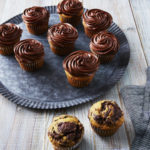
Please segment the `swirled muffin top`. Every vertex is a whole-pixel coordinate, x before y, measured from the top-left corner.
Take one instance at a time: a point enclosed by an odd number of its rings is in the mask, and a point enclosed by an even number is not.
[[[90,46],[90,48],[94,53],[99,55],[112,54],[117,52],[119,48],[119,44],[117,38],[112,33],[105,31],[101,31],[103,32],[99,32],[99,33],[94,35],[91,39]]]
[[[62,46],[67,45],[74,43],[75,41],[78,37],[78,32],[76,28],[74,28],[71,24],[65,23],[61,23],[54,25],[49,28],[47,38],[48,36],[48,40],[52,41],[54,44],[60,47],[64,47]]]
[[[96,72],[99,66],[99,64],[98,57],[94,54],[90,52],[81,50],[77,51],[76,51],[72,53],[65,58],[63,62],[63,68],[71,74],[75,76],[88,76]]]
[[[49,19],[49,14],[48,10],[45,9],[47,8],[35,6],[34,7],[28,8],[24,10],[22,17],[24,22],[27,23],[36,23],[40,21],[47,21],[48,17]]]
[[[112,22],[112,17],[108,12],[98,9],[89,9],[91,10],[87,10],[83,15],[83,20],[86,24],[88,29],[91,30],[97,30],[101,31],[105,30],[109,28]]]
[[[14,48],[14,51],[16,59],[19,60],[20,63],[31,63],[36,61],[37,60],[38,60],[44,56],[44,48],[42,44],[42,43],[39,42],[39,41],[32,39],[25,39],[27,40],[23,40],[16,44]]]
[[[82,2],[81,2],[78,0],[62,0],[57,6],[57,12],[60,14],[70,15],[71,16],[75,15],[76,16],[79,12],[83,10],[83,7]]]
[[[48,136],[51,142],[58,146],[68,147],[73,146],[79,142],[82,138],[84,133],[84,128],[80,121],[75,117],[74,116],[66,115],[60,115],[62,116],[55,117],[52,122],[48,130]]]
[[[113,128],[114,127],[115,129],[115,126],[120,124],[121,126],[124,120],[124,115],[122,111],[115,101],[105,100],[102,101],[100,101],[92,105],[92,107],[90,108],[88,116],[91,123],[92,124],[97,127],[106,128],[104,129],[109,129],[109,127]]]
[[[8,23],[0,25],[0,45],[11,45],[16,43],[16,39],[19,39],[20,38],[22,33],[22,29],[17,25],[11,23]]]

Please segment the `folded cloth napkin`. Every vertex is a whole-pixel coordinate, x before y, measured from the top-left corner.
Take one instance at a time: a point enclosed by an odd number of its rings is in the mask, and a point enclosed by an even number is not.
[[[135,131],[135,137],[133,141],[131,146],[131,150],[150,150],[150,67],[148,67],[147,72],[147,81],[145,86],[129,86],[125,87],[120,91],[126,108],[128,111],[132,121]]]

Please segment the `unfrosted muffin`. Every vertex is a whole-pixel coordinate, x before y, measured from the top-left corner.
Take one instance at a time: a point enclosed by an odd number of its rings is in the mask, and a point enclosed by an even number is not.
[[[13,54],[13,49],[15,44],[20,41],[20,38],[22,34],[22,29],[17,25],[11,23],[8,23],[0,25],[0,54],[5,55],[9,55]]]
[[[48,11],[45,9],[47,8],[36,6],[33,7],[25,9],[23,13],[22,18],[25,24],[28,31],[29,32],[32,34],[37,35],[44,33],[48,30],[48,26],[49,16],[50,16]]]
[[[98,57],[94,54],[93,53],[81,50],[80,50],[72,53],[64,59],[63,63],[63,67],[65,71],[68,81],[72,86],[77,87],[84,87],[88,85],[92,80],[94,76],[96,71],[97,71],[99,66],[99,62]]]
[[[73,26],[77,26],[80,23],[82,14],[83,14],[83,7],[82,2],[81,2],[78,0],[62,0],[57,6],[57,12],[59,13],[60,21],[63,23],[69,23],[73,25]]]
[[[14,48],[15,57],[18,62],[19,63],[21,68],[27,71],[34,71],[42,67],[44,62],[44,49],[43,45],[39,41],[32,39],[25,39],[27,40],[23,40],[16,44]]]
[[[76,40],[78,37],[78,33],[77,29],[72,26],[71,24],[65,23],[61,23],[54,25],[49,28],[47,36],[48,40],[48,41],[50,45],[51,50],[56,54],[61,56],[69,54],[74,48],[74,44]]]
[[[90,46],[91,51],[96,54],[99,58],[101,64],[107,63],[111,61],[114,57],[118,51],[119,47],[119,44],[117,38],[112,33],[105,31],[101,31],[103,32],[99,32],[99,33],[94,35],[91,39]]]
[[[84,132],[84,128],[80,121],[75,117],[74,116],[66,115],[61,115],[59,116],[54,118],[48,130],[48,135],[49,139],[53,146],[55,150],[72,150],[78,147],[82,140]]]
[[[89,9],[91,10],[86,10],[86,11],[83,15],[83,24],[85,32],[86,35],[91,38],[93,35],[99,33],[101,31],[107,30],[110,26],[112,22],[112,17],[109,13],[99,9]]]
[[[114,134],[123,123],[124,121],[124,115],[122,111],[115,101],[107,100],[103,100],[98,102],[94,104],[93,104],[89,111],[88,117],[91,124],[91,126],[95,132],[101,136],[110,136]]]

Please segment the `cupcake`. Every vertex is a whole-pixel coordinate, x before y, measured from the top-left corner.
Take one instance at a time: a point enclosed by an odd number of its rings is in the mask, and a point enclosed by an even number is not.
[[[97,55],[98,56],[101,63],[102,64],[110,62],[114,57],[116,53],[117,53],[119,48],[119,44],[117,38],[111,33],[106,31],[102,31],[95,35],[91,38],[90,47],[91,51]]]
[[[123,123],[124,121],[124,115],[120,108],[115,101],[107,100],[103,100],[98,102],[94,104],[93,104],[89,111],[88,117],[91,124],[92,129],[98,134],[101,136],[110,136],[114,134]]]
[[[77,26],[80,23],[82,14],[83,14],[83,9],[82,2],[81,2],[78,0],[62,0],[57,6],[57,12],[59,13],[60,21],[63,23],[69,23],[73,25],[73,26]]]
[[[58,23],[60,24],[53,25],[53,26],[49,28],[47,38],[48,36],[48,41],[50,45],[50,47],[53,52],[54,53],[61,56],[69,54],[74,48],[74,44],[76,40],[78,37],[78,31],[71,25],[67,23]]]
[[[0,25],[0,54],[5,55],[9,55],[13,54],[13,49],[15,44],[20,41],[20,38],[22,34],[22,29],[17,25],[11,23],[8,23]]]
[[[84,127],[83,126],[77,118],[73,116],[67,115],[61,115],[59,116],[54,118],[48,130],[48,135],[49,139],[53,146],[55,150],[72,150],[77,148],[81,142],[83,138],[84,131]]]
[[[36,35],[37,35],[47,32],[48,28],[49,16],[50,16],[48,11],[44,8],[43,7],[33,6],[35,7],[28,8],[24,10],[22,17],[23,20],[29,33]]]
[[[44,48],[42,44],[38,41],[33,39],[25,39],[27,40],[23,40],[16,44],[14,48],[15,57],[18,62],[20,65],[20,66],[23,70],[30,71],[34,71],[42,67],[44,62]]]
[[[93,53],[81,50],[80,50],[72,53],[64,59],[63,63],[63,67],[65,71],[68,81],[72,86],[80,88],[83,87],[87,86],[92,80],[94,76],[96,71],[97,71],[99,66],[99,62],[98,57],[94,54]]]
[[[87,10],[83,15],[83,24],[85,32],[86,35],[91,38],[93,35],[99,33],[100,31],[107,30],[110,26],[112,22],[112,17],[109,13],[99,9],[90,9],[92,10]]]

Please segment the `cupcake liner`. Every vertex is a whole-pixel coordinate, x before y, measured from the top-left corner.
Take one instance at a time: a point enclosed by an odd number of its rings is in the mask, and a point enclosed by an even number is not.
[[[26,23],[26,27],[29,33],[36,35],[38,35],[44,33],[48,30],[48,22],[48,21],[41,24],[30,24]]]
[[[117,131],[119,127],[115,126],[117,127],[109,130],[104,130],[103,128],[103,130],[94,126],[91,124],[92,129],[99,135],[102,136],[111,136]]]
[[[81,20],[81,15],[79,16],[69,16],[62,14],[60,14],[59,17],[61,22],[64,23],[69,23],[74,26],[78,26],[76,25],[80,24]]]
[[[83,137],[82,139],[82,136],[78,143],[71,147],[60,147],[62,146],[58,147],[54,145],[53,146],[54,150],[76,150],[79,146],[82,141]]]
[[[64,56],[70,53],[71,53],[74,48],[74,43],[70,46],[63,47],[63,48],[55,46],[51,41],[48,41],[51,49],[53,53],[57,55]]]
[[[7,46],[0,46],[0,54],[3,55],[11,55],[15,52],[13,52],[14,45],[11,45]]]
[[[89,84],[92,80],[94,76],[94,74],[93,74],[89,76],[82,77],[78,77],[72,76],[69,72],[65,71],[68,81],[72,86],[79,88],[85,87],[89,85]]]
[[[43,58],[32,63],[22,63],[16,58],[20,66],[23,70],[31,72],[37,70],[43,66],[44,60]]]

